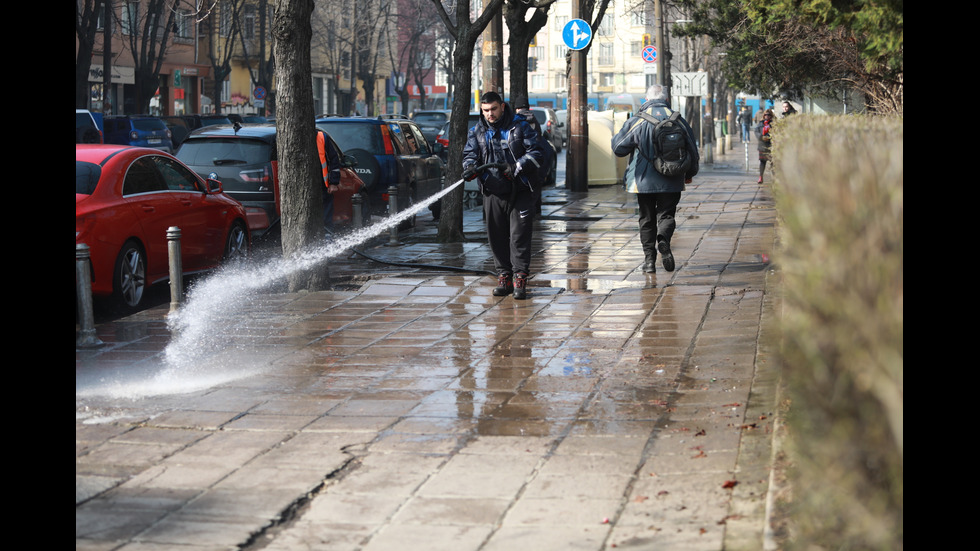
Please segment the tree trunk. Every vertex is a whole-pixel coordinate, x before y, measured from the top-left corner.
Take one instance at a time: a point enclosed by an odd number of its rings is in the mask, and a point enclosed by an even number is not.
[[[465,143],[468,130],[467,120],[470,109],[470,98],[468,94],[454,94],[452,108],[453,114],[450,121],[450,137],[446,179],[447,185],[458,180],[462,171],[463,147]],[[444,243],[460,242],[464,240],[463,227],[463,187],[459,186],[443,197],[439,224],[437,241]],[[471,86],[472,47],[457,47],[454,53],[454,69],[453,82],[457,90],[469,90]]]
[[[283,254],[285,258],[296,258],[311,247],[324,242],[322,194],[324,190],[322,172],[319,163],[315,136],[310,45],[312,37],[311,19],[314,6],[313,0],[277,0],[273,26],[276,81],[278,85],[277,129]],[[329,282],[329,275],[325,261],[316,266],[294,272],[289,277],[289,291],[326,289]]]

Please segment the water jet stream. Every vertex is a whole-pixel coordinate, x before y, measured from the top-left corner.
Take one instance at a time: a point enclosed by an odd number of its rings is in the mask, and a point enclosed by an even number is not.
[[[219,323],[234,323],[233,316],[247,307],[254,297],[254,293],[296,272],[313,268],[325,260],[338,255],[402,223],[447,194],[464,181],[460,180],[442,191],[407,209],[367,227],[358,229],[325,244],[305,251],[291,258],[278,258],[261,265],[245,265],[223,269],[194,286],[190,291],[186,303],[167,320],[173,336],[165,351],[167,368],[159,375],[166,378],[191,369],[204,357],[227,346],[220,334],[224,333],[215,330]]]

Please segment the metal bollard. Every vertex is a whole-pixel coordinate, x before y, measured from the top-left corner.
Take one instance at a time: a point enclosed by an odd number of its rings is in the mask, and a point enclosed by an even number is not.
[[[391,186],[388,188],[389,200],[389,217],[395,217],[398,213],[397,193],[398,191],[396,186]],[[399,245],[398,234],[398,228],[396,223],[390,230],[390,236],[389,245]]]
[[[359,229],[363,227],[363,216],[362,212],[363,198],[360,193],[357,193],[352,196],[352,224],[354,229]]]
[[[94,314],[91,287],[90,260],[90,249],[86,244],[78,243],[76,247],[76,277],[78,309],[78,313],[80,328],[76,340],[76,347],[93,347],[100,346],[104,343],[97,336],[94,327]]]
[[[170,226],[167,231],[169,264],[170,284],[171,295],[170,312],[173,313],[178,309],[183,299],[182,268],[181,246],[180,242],[181,236],[181,230],[175,226]]]

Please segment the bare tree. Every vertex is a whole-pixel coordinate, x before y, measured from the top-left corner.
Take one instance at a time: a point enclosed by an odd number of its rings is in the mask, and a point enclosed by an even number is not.
[[[135,90],[135,112],[142,113],[149,112],[150,102],[160,85],[159,75],[170,44],[180,0],[146,0],[142,2],[124,2],[118,15],[125,46],[131,55],[134,66]]]
[[[277,60],[275,75],[278,86],[277,139],[279,167],[283,255],[287,258],[298,258],[305,249],[323,240],[322,173],[316,155],[316,144],[313,105],[311,54],[313,0],[276,0],[273,24],[274,55]],[[293,292],[305,289],[318,290],[325,289],[329,282],[329,276],[325,262],[292,274],[289,279],[289,290]]]
[[[453,95],[453,113],[450,124],[450,134],[453,138],[450,143],[447,172],[447,181],[451,182],[457,180],[462,170],[463,139],[466,135],[470,98],[468,92],[472,85],[471,67],[475,42],[492,18],[501,7],[503,0],[490,0],[483,11],[475,21],[470,20],[471,7],[470,0],[459,0],[454,3],[443,4],[441,0],[432,0],[448,32],[453,38],[456,45],[453,55],[453,68],[452,79],[454,89],[459,92]],[[443,242],[457,242],[463,240],[462,208],[463,204],[463,187],[458,187],[444,197],[441,216],[439,220],[438,241]]]
[[[76,11],[75,22],[76,38],[78,42],[78,48],[76,54],[76,79],[75,84],[76,108],[88,108],[89,84],[88,75],[91,65],[100,18],[104,13],[104,0],[77,0],[75,4]]]
[[[219,10],[216,17],[211,13],[207,14],[208,56],[212,69],[211,76],[213,87],[214,108],[216,113],[221,113],[221,104],[220,99],[224,81],[232,73],[231,62],[235,52],[232,46],[240,31],[240,25],[241,9],[245,0],[225,0],[219,4],[215,4]]]
[[[408,115],[409,91],[410,82],[414,82],[420,92],[421,104],[425,105],[424,79],[433,71],[435,64],[434,59],[436,52],[434,26],[441,24],[434,12],[430,0],[412,0],[401,5],[397,18],[396,32],[397,39],[388,41],[389,51],[392,67],[399,72],[401,78],[395,84],[395,90],[401,99],[402,114]]]
[[[549,8],[558,0],[536,0],[526,3],[522,0],[506,0],[504,7],[504,19],[510,32],[508,62],[510,69],[510,102],[515,106],[523,106],[528,105],[528,54],[529,47],[537,32],[547,23]],[[526,15],[527,11],[531,9],[535,10],[529,19]]]
[[[269,112],[268,104],[275,104],[277,91],[273,86],[273,77],[275,73],[275,59],[274,50],[267,49],[268,27],[268,0],[233,0],[241,3],[239,10],[239,29],[238,36],[240,40],[241,50],[245,65],[248,69],[253,86],[262,87],[269,91],[266,108],[259,110],[261,115],[263,111]],[[247,22],[241,20],[247,16]],[[257,30],[255,26],[256,21],[258,25]]]

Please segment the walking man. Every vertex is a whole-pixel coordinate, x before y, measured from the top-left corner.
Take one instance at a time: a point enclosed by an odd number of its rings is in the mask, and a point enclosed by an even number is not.
[[[636,194],[640,213],[639,228],[645,258],[643,272],[656,273],[656,254],[660,253],[664,269],[672,272],[676,267],[670,244],[676,226],[675,216],[681,193],[699,170],[699,153],[692,129],[684,119],[668,106],[666,86],[654,85],[647,90],[647,100],[612,139],[612,147],[615,154],[621,157],[632,155],[625,176],[625,184],[628,192]]]
[[[495,92],[488,92],[481,97],[481,119],[469,131],[463,153],[463,178],[469,180],[479,178],[480,188],[484,196],[484,216],[486,220],[488,239],[498,276],[498,285],[493,291],[494,296],[504,296],[513,292],[515,299],[525,299],[527,279],[530,271],[532,224],[541,187],[537,185],[538,176],[547,171],[537,132]],[[499,163],[501,168],[493,167],[478,173],[476,167],[491,163]]]

